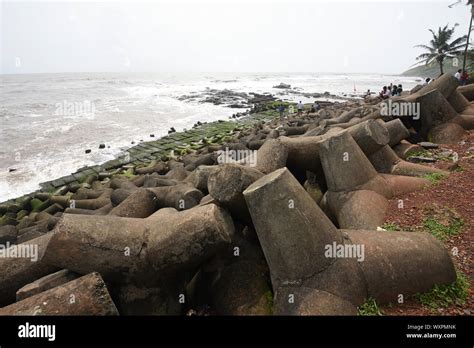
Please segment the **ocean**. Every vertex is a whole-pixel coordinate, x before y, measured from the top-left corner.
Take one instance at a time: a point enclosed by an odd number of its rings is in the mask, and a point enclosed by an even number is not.
[[[378,74],[278,73],[160,74],[107,73],[70,73],[60,74],[0,75],[0,202],[29,193],[39,188],[39,183],[70,174],[82,166],[100,164],[115,157],[135,142],[153,140],[150,136],[163,137],[172,126],[178,131],[191,128],[194,123],[227,119],[233,114],[246,110],[203,102],[203,92],[223,89],[248,93],[270,93],[285,100],[309,102],[315,99],[303,97],[301,93],[323,93],[327,91],[335,95],[361,94],[369,89],[374,92],[391,83],[402,84],[407,91],[420,82],[421,78]],[[287,94],[288,90],[272,88],[281,83],[292,85],[291,94]],[[105,149],[99,149],[99,144],[105,144]],[[92,149],[87,155],[85,149]]]

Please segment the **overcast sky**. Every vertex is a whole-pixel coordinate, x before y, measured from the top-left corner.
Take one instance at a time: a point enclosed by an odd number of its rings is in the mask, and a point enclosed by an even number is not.
[[[413,45],[428,43],[431,37],[428,29],[451,24],[459,23],[456,34],[460,36],[467,33],[471,9],[463,2],[452,8],[447,7],[458,0],[408,1],[236,1],[110,1],[106,2],[86,1],[58,1],[40,2],[0,0],[1,36],[1,73],[96,72],[102,71],[165,72],[333,72],[355,73],[360,72],[400,73],[412,65],[417,54],[422,52]]]

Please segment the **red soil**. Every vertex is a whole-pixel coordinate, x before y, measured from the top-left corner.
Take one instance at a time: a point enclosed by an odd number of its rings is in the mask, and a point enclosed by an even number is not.
[[[452,253],[453,248],[458,248],[458,256],[452,255],[454,263],[457,269],[464,273],[470,281],[469,295],[465,304],[455,304],[447,308],[441,308],[434,311],[425,307],[416,298],[405,299],[405,303],[391,306],[381,306],[384,315],[474,315],[474,273],[472,265],[473,257],[474,195],[474,133],[465,136],[460,143],[440,146],[444,148],[435,152],[440,152],[447,148],[458,153],[460,170],[451,172],[448,178],[421,191],[409,193],[390,200],[389,211],[386,218],[386,223],[394,223],[403,230],[424,230],[423,221],[426,217],[427,209],[435,207],[435,213],[446,208],[454,210],[463,220],[464,224],[459,234],[444,241],[445,246]],[[445,161],[439,160],[433,166],[446,170],[453,165],[453,161]],[[403,199],[403,209],[398,207],[399,199]]]

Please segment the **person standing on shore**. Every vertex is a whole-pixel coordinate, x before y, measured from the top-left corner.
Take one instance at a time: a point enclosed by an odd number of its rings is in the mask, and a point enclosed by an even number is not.
[[[300,100],[297,106],[298,112],[299,117],[302,114],[304,106]]]
[[[280,116],[280,121],[283,121],[284,117],[285,106],[282,104],[280,104],[278,108],[278,109]]]
[[[455,78],[460,82],[461,82],[461,77],[462,69],[459,69],[454,75]]]

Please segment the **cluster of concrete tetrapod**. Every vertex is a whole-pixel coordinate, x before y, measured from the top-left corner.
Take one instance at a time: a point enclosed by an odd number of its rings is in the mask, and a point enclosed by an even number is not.
[[[0,315],[51,315],[182,314],[189,310],[200,311],[207,303],[215,314],[267,314],[352,315],[369,296],[381,303],[396,302],[400,295],[407,296],[429,290],[433,285],[454,282],[456,274],[450,255],[440,243],[427,232],[389,232],[376,230],[383,222],[390,198],[425,187],[430,182],[423,176],[436,172],[447,173],[431,167],[405,161],[406,154],[417,145],[405,141],[411,134],[399,118],[382,118],[376,105],[364,105],[335,115],[323,110],[314,115],[302,117],[286,127],[279,126],[277,121],[258,125],[253,129],[236,135],[234,141],[220,146],[210,145],[180,158],[154,162],[145,167],[135,168],[135,176],[90,177],[81,185],[67,186],[58,194],[38,193],[36,198],[44,202],[44,209],[26,214],[21,222],[21,238],[17,236],[19,225],[6,224],[0,228],[3,238],[10,232],[12,247],[35,245],[38,249],[37,260],[9,257],[0,258],[0,306]],[[457,81],[446,74],[432,83],[392,101],[418,102],[421,106],[421,118],[417,134],[426,139],[441,142],[455,141],[474,125],[474,86],[457,87]],[[364,261],[349,257],[327,257],[327,246],[334,245],[364,245]],[[222,149],[245,152],[255,148],[257,162],[241,159],[235,163],[219,163]]]

